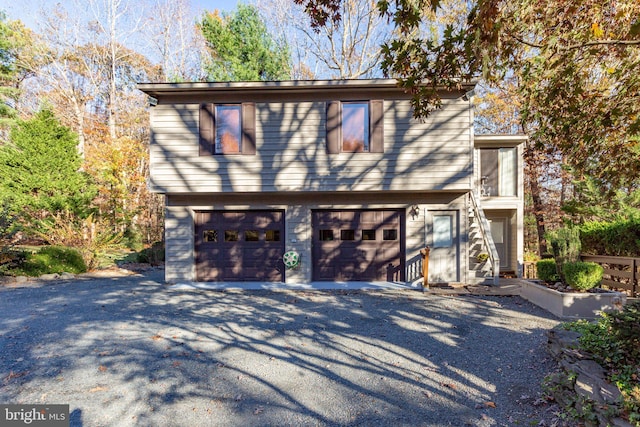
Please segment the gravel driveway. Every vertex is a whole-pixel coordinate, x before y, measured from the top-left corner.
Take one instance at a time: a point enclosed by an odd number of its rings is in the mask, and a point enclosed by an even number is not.
[[[414,291],[173,291],[161,282],[161,270],[144,275],[84,280],[0,289],[0,403],[70,404],[72,426],[519,426],[551,425],[555,408],[541,397],[541,380],[555,365],[546,352],[546,332],[559,322],[553,316],[518,297],[432,295]]]

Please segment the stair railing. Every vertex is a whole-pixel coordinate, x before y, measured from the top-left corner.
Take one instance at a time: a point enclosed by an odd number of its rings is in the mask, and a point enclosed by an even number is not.
[[[476,219],[478,220],[479,230],[483,240],[484,245],[487,249],[489,257],[488,259],[490,262],[493,284],[497,285],[499,280],[500,264],[500,259],[492,236],[490,230],[490,226],[482,208],[480,206],[480,202],[475,190],[470,191],[470,199],[472,208]]]

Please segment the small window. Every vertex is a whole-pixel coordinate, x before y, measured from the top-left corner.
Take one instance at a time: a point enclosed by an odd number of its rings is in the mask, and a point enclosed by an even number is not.
[[[239,231],[237,230],[225,230],[225,242],[234,242],[239,240]]]
[[[453,237],[452,220],[451,216],[446,215],[444,216],[433,216],[433,248],[449,247],[453,246]]]
[[[334,239],[334,237],[333,230],[319,230],[319,240],[322,241],[333,241]]]
[[[384,229],[383,232],[383,240],[387,241],[391,241],[399,239],[398,238],[398,234],[396,229]]]
[[[346,241],[351,241],[355,240],[355,230],[351,229],[346,229],[348,230],[341,230],[341,240]]]
[[[216,105],[216,120],[215,151],[216,154],[229,154],[240,153],[242,149],[242,131],[241,118],[242,114],[241,105]]]
[[[280,241],[280,230],[266,230],[265,239],[267,241]]]
[[[217,230],[204,230],[203,234],[203,238],[204,242],[217,242],[218,240],[218,235]]]
[[[369,103],[345,102],[342,106],[342,152],[369,152]]]
[[[362,230],[362,240],[365,241],[371,241],[376,240],[376,236],[375,229],[370,229],[366,230]]]
[[[245,230],[244,235],[245,233],[245,241],[259,241],[259,232],[256,230]]]

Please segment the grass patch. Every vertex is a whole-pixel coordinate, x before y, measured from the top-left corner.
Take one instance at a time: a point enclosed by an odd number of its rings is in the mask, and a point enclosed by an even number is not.
[[[87,271],[87,267],[80,253],[76,249],[57,246],[40,247],[40,249],[34,252],[25,252],[24,258],[16,266],[5,271],[5,274],[15,276],[25,276],[36,277],[45,274],[61,273],[66,272],[74,274],[83,273]]]

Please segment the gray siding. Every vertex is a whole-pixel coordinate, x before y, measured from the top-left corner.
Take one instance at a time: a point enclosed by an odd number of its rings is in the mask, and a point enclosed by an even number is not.
[[[414,191],[443,190],[467,190],[471,188],[472,176],[472,141],[469,102],[445,99],[443,109],[435,112],[424,122],[414,120],[408,100],[385,100],[384,153],[353,153],[327,154],[325,132],[325,102],[256,103],[257,155],[198,156],[198,104],[161,104],[152,108],[151,189],[165,193],[273,192],[280,191],[400,191],[410,189]]]
[[[183,280],[192,280],[194,269],[194,219],[192,215],[192,210],[187,207],[181,206],[167,206],[165,213],[165,280],[170,283],[174,283]]]

